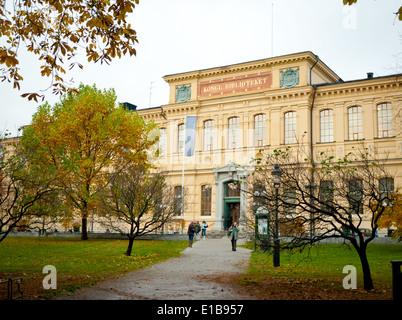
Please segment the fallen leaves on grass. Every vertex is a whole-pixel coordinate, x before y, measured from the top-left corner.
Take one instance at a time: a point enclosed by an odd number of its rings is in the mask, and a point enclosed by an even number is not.
[[[252,277],[241,275],[218,275],[205,277],[203,279],[217,282],[222,284],[229,285],[236,289],[240,294],[249,296],[254,300],[392,300],[392,290],[385,288],[380,288],[369,291],[363,289],[349,290],[343,289],[342,285],[338,280],[324,279],[299,279],[275,277]]]

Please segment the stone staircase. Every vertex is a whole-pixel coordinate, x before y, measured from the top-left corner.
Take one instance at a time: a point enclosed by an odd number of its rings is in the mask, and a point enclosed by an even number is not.
[[[227,231],[221,230],[207,230],[206,237],[210,239],[219,239],[226,238],[227,240]],[[254,233],[246,232],[242,231],[239,235],[240,240],[241,239],[245,238],[249,239],[252,234]],[[201,239],[201,232],[197,237],[197,239]]]
[[[207,235],[206,237],[210,239],[221,239],[225,237],[227,237],[227,231],[221,230],[207,230],[206,235]],[[201,232],[197,237],[197,238],[201,238]]]

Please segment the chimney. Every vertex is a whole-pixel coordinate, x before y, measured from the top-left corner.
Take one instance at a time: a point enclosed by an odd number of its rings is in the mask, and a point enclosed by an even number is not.
[[[368,72],[367,75],[367,79],[373,79],[373,72]]]
[[[123,104],[122,102],[124,109],[131,111],[136,111],[137,106],[127,102],[124,102]]]

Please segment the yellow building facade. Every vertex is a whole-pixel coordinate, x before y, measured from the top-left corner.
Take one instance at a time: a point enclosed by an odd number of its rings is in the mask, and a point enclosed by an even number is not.
[[[376,154],[378,158],[387,157],[389,169],[396,187],[402,185],[402,142],[400,113],[402,106],[401,76],[395,75],[374,78],[370,72],[362,80],[344,81],[311,51],[272,58],[201,70],[169,75],[163,77],[170,87],[169,103],[159,107],[136,110],[146,121],[153,120],[161,127],[159,146],[160,156],[154,160],[156,165],[168,175],[170,183],[175,186],[175,197],[181,197],[182,185],[184,185],[186,203],[183,214],[184,228],[192,221],[206,221],[212,230],[225,230],[234,219],[244,225],[247,215],[252,214],[245,191],[247,184],[246,176],[252,166],[251,160],[261,155],[259,151],[263,149],[269,152],[279,147],[295,145],[300,142],[315,154],[329,150],[337,157],[342,157],[359,143]],[[193,133],[194,152],[187,153],[185,138],[189,117],[196,121]],[[238,191],[231,181],[243,181]]]

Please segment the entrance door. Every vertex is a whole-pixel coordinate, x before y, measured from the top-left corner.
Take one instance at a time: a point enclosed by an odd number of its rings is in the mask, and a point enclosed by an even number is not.
[[[238,202],[236,203],[232,203],[230,204],[231,218],[231,224],[235,222],[239,223],[240,211],[240,203]]]
[[[224,230],[226,230],[235,222],[239,223],[240,213],[240,203],[239,201],[233,202],[235,201],[225,201],[224,218]]]

